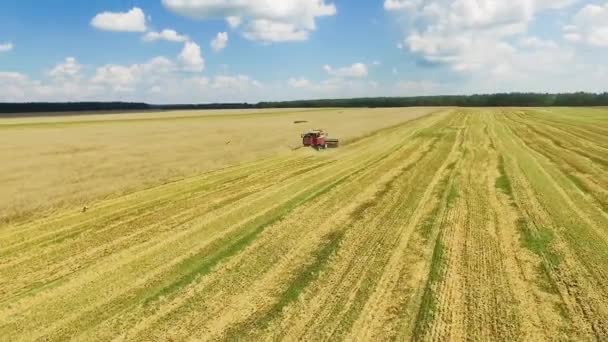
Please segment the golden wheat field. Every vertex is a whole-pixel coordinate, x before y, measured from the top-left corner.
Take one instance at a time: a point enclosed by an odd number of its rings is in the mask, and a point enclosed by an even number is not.
[[[417,108],[409,109],[334,109],[221,112],[187,112],[17,119],[0,119],[0,217],[0,340],[91,341],[283,340],[314,341],[454,340],[509,341],[608,340],[608,109],[532,108]],[[318,152],[298,147],[300,131],[314,127],[324,128],[344,142],[339,149]],[[310,121],[297,126],[295,120]]]

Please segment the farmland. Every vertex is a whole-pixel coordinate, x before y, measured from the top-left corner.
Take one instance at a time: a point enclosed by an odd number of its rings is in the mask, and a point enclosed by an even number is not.
[[[608,339],[608,109],[534,108],[417,108],[413,109],[286,110],[195,114],[181,113],[0,120],[1,171],[0,218],[0,340],[250,340],[603,340]],[[323,127],[346,143],[339,149],[319,152],[297,147],[298,133],[308,125]],[[304,126],[292,123],[306,119]]]

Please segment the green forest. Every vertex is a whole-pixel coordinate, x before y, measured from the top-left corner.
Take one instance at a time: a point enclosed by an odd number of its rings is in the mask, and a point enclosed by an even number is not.
[[[143,103],[119,102],[81,102],[47,103],[42,102],[30,103],[0,103],[0,111],[4,116],[19,115],[34,113],[80,112],[136,111],[149,110],[229,109],[298,108],[343,107],[347,108],[360,107],[399,107],[434,106],[489,107],[537,107],[560,106],[608,106],[608,93],[591,93],[580,92],[576,93],[551,94],[543,93],[508,93],[477,95],[421,96],[413,97],[381,97],[303,100],[291,101],[261,102],[255,104],[245,103],[177,104],[158,105]]]

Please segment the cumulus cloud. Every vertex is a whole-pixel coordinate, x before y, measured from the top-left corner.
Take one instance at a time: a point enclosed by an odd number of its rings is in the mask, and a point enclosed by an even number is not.
[[[198,19],[210,19],[225,18],[232,28],[240,28],[247,39],[269,43],[291,41],[300,41],[308,39],[309,34],[316,29],[316,18],[326,16],[332,16],[336,14],[336,8],[334,4],[324,2],[327,0],[284,0],[280,1],[270,0],[247,1],[235,0],[218,1],[214,0],[162,0],[163,6],[178,14]]]
[[[297,26],[290,23],[286,23],[263,19],[259,19],[250,21],[247,26],[246,31],[243,33],[244,37],[250,40],[266,42],[268,43],[272,42],[295,41],[304,41],[308,39],[309,31],[304,29],[298,29]]]
[[[9,42],[7,43],[0,44],[0,53],[3,52],[7,52],[12,51],[14,47],[12,43]]]
[[[123,65],[110,64],[97,68],[95,73],[91,80],[94,84],[108,86],[112,91],[121,92],[131,92],[136,90],[141,84],[152,83],[155,81],[162,81],[162,76],[176,70],[176,66],[174,62],[164,57],[156,57],[142,64]]]
[[[564,27],[564,38],[569,41],[583,43],[591,46],[604,47],[608,47],[608,3],[602,5],[589,4],[584,7],[574,16],[572,24],[568,25]]]
[[[66,58],[44,74],[43,79],[32,79],[23,73],[0,71],[0,101],[139,101],[146,101],[152,103],[177,103],[251,101],[258,100],[267,93],[261,83],[247,75],[241,74],[232,75],[221,74],[211,78],[182,72],[183,68],[179,57],[175,60],[160,56],[140,63],[130,64],[109,64],[98,67],[88,72],[72,57]]]
[[[226,21],[230,27],[234,29],[235,28],[239,27],[241,25],[242,21],[241,17],[237,16],[228,16],[230,17],[226,17]]]
[[[558,45],[553,41],[549,40],[545,40],[535,37],[531,36],[529,37],[525,37],[519,40],[519,45],[526,48],[539,49],[553,49],[558,47]]]
[[[262,86],[261,83],[253,79],[246,75],[240,74],[235,76],[225,75],[218,75],[213,78],[212,88],[216,89],[220,89],[232,92],[236,92],[245,90],[251,88],[258,88]]]
[[[73,78],[79,75],[82,68],[82,64],[81,66],[74,57],[67,57],[63,62],[56,65],[53,69],[48,72],[49,76],[56,79],[60,79]]]
[[[216,36],[211,42],[211,48],[212,46],[213,51],[218,52],[222,50],[227,46],[228,40],[228,33],[226,32],[218,32]]]
[[[201,50],[199,45],[193,42],[186,42],[178,58],[182,65],[184,70],[194,72],[202,72],[205,66],[205,62],[202,56]]]
[[[307,88],[311,87],[312,84],[308,79],[304,78],[289,78],[287,82],[290,87],[295,88]]]
[[[153,41],[163,40],[171,42],[185,42],[189,40],[189,37],[186,35],[182,35],[174,30],[170,29],[165,29],[157,33],[153,31],[148,32],[143,36],[143,40],[147,42],[155,42]]]
[[[375,96],[386,95],[388,91],[394,91],[394,86],[389,89],[385,89],[376,81],[358,78],[330,77],[326,79],[318,81],[312,81],[303,77],[293,77],[286,80],[288,87],[283,83],[275,89],[274,93],[278,95],[281,100],[292,98],[298,99],[307,98],[329,98],[344,97]]]
[[[421,81],[403,80],[395,83],[395,88],[400,96],[415,96],[438,95],[442,88],[441,84],[436,82],[424,80]]]
[[[329,65],[325,65],[323,68],[326,72],[328,74],[332,76],[343,78],[360,78],[368,76],[368,69],[366,65],[362,63],[356,63],[352,65],[335,69]]]
[[[536,67],[538,60],[531,60],[527,63],[521,61],[526,58],[539,58],[544,61],[549,59],[550,55],[556,53],[557,46],[554,42],[544,41],[534,37],[526,37],[529,24],[540,11],[563,8],[572,4],[577,0],[550,1],[546,0],[517,0],[509,1],[487,0],[440,0],[434,1],[414,0],[410,1],[386,0],[385,9],[400,13],[409,19],[408,33],[402,41],[400,46],[421,57],[424,61],[441,65],[445,65],[458,72],[483,72],[493,75],[505,75],[516,71],[523,72],[530,69],[527,65]],[[568,51],[559,51],[563,56],[570,56]],[[512,43],[517,40],[517,46]],[[552,67],[557,63],[550,63]]]
[[[406,9],[415,8],[417,4],[420,1],[404,0],[385,0],[384,4],[384,8],[389,11],[399,10]]]
[[[96,15],[91,21],[91,25],[96,28],[101,30],[123,32],[144,32],[147,30],[146,23],[146,18],[144,12],[139,7],[135,7],[127,12],[104,12]]]

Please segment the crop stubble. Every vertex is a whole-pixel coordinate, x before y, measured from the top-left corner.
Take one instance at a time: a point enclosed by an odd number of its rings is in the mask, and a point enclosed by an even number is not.
[[[1,227],[0,234],[0,340],[186,340],[193,339],[216,340],[405,340],[583,340],[608,338],[608,120],[606,110],[584,109],[579,115],[571,109],[447,109],[355,139],[336,152],[312,154],[300,150],[227,168],[102,201],[85,214],[65,211],[34,220]]]

